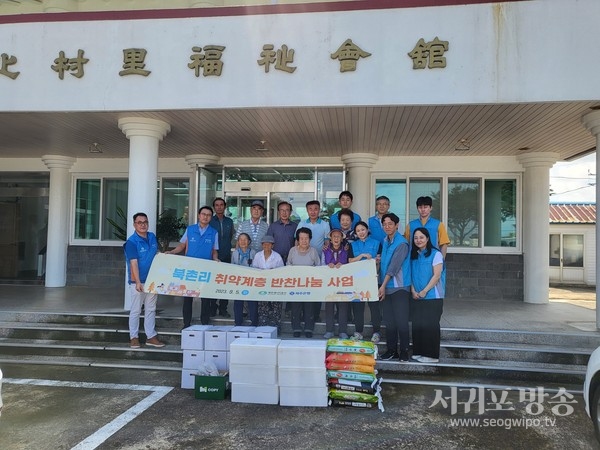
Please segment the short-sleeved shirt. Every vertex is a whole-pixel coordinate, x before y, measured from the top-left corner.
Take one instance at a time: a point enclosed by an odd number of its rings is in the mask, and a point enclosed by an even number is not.
[[[323,246],[325,241],[328,237],[330,230],[331,230],[329,222],[326,221],[319,218],[315,223],[310,222],[310,219],[303,221],[298,224],[298,228],[304,227],[311,229],[312,233],[312,237],[310,243],[311,247],[315,248],[321,256]]]
[[[257,223],[251,222],[253,220],[249,219],[244,221],[239,225],[235,238],[236,242],[241,233],[245,233],[249,235],[251,239],[250,247],[257,252],[262,251],[262,245],[261,241],[263,237],[264,237],[268,230],[268,225],[265,221],[261,220]]]
[[[273,236],[274,240],[273,250],[280,254],[284,261],[284,263],[287,259],[288,254],[290,250],[294,245],[295,241],[295,234],[298,224],[290,221],[283,223],[280,219],[278,221],[271,223],[267,231],[267,235]]]
[[[131,277],[131,260],[137,260],[138,264],[139,281],[143,283],[145,282],[153,260],[158,251],[158,244],[157,239],[154,233],[148,231],[146,239],[135,232],[134,232],[123,245],[127,264],[128,279],[130,284],[134,283]]]

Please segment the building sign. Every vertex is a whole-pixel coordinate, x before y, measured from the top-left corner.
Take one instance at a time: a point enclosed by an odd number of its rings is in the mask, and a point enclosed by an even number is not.
[[[413,59],[413,69],[424,69],[425,67],[432,68],[446,68],[446,60],[444,53],[448,51],[449,45],[448,41],[440,41],[436,36],[434,40],[426,43],[423,38],[419,39],[413,50],[407,55]]]
[[[145,292],[177,296],[199,297],[241,300],[319,302],[324,301],[341,302],[365,302],[378,300],[378,288],[376,266],[374,260],[367,260],[343,265],[339,268],[299,266],[289,266],[267,270],[262,270],[236,265],[182,256],[160,254],[155,257],[145,284]]]
[[[199,77],[201,72],[204,77],[211,76],[221,77],[224,65],[222,59],[226,46],[210,44],[203,47],[193,45],[190,57],[191,62],[187,64],[188,68],[194,71],[194,76]],[[448,41],[440,41],[437,36],[433,41],[425,42],[422,37],[408,55],[413,61],[413,69],[436,68],[446,68],[445,52],[448,51]],[[270,68],[292,74],[296,71],[297,66],[293,66],[295,50],[284,44],[276,50],[274,44],[264,44],[259,54],[257,65],[263,68],[265,73],[269,72]],[[72,57],[67,56],[65,51],[61,49],[50,68],[57,73],[60,80],[64,79],[65,72],[77,78],[83,78],[85,74],[85,66],[91,59],[84,57],[85,50],[79,48],[76,56]],[[358,59],[371,57],[372,54],[362,49],[350,39],[346,39],[330,57],[339,61],[341,73],[356,71]],[[152,73],[146,67],[146,58],[149,50],[142,48],[128,48],[123,50],[123,59],[122,70],[118,71],[119,77],[137,75],[147,77]],[[14,80],[19,76],[20,72],[9,70],[9,66],[16,66],[18,62],[17,56],[2,53],[1,58],[0,74]]]

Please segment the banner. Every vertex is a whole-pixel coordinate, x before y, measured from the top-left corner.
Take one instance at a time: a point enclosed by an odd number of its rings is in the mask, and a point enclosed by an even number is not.
[[[275,269],[263,270],[209,260],[174,255],[158,254],[154,259],[145,284],[146,292],[176,296],[198,297],[239,300],[270,301],[299,301],[304,302],[341,301],[378,301],[378,290],[376,265],[374,260],[366,260],[343,265],[338,269],[325,266],[287,266]]]

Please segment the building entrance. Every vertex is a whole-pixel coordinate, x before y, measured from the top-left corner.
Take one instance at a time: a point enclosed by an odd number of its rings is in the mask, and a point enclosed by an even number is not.
[[[13,172],[9,173],[0,173],[0,281],[4,283],[41,283],[45,273],[45,261],[47,233],[49,186],[49,174],[26,172],[28,173]]]
[[[255,200],[261,200],[265,206],[265,220],[269,223],[278,220],[277,209],[279,202],[286,201],[292,204],[292,215],[291,220],[296,222],[307,219],[305,203],[316,199],[321,202],[323,216],[329,216],[338,206],[338,195],[344,188],[344,174],[341,167],[277,167],[273,168],[255,167],[244,168],[238,167],[224,167],[223,174],[222,192],[227,203],[228,211],[236,227],[243,221],[250,218],[251,203]]]

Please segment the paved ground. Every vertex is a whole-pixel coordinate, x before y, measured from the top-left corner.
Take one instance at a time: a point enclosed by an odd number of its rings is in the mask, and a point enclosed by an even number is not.
[[[574,409],[565,415],[566,404],[552,412],[554,398],[545,398],[539,402],[544,411],[532,410],[532,404],[519,396],[519,392],[486,391],[483,413],[476,411],[482,398],[478,391],[459,391],[455,396],[450,388],[440,388],[440,395],[448,403],[436,402],[436,388],[385,384],[383,394],[385,412],[334,408],[297,408],[196,400],[192,391],[171,387],[179,384],[179,373],[135,373],[125,370],[64,367],[6,365],[2,367],[6,379],[2,389],[5,406],[0,422],[0,450],[92,448],[109,449],[193,449],[203,448],[260,449],[301,448],[329,449],[388,448],[493,449],[498,448],[527,449],[600,448],[594,438],[591,422],[585,413],[581,396],[566,399]],[[583,331],[598,333],[595,326],[595,292],[588,289],[581,291],[552,289],[550,304],[532,305],[514,302],[448,300],[441,325],[454,327],[537,330],[565,332]],[[0,311],[71,311],[75,312],[122,311],[122,291],[111,289],[89,291],[79,288],[18,288],[4,286],[0,295]],[[159,305],[165,316],[180,316],[181,304],[177,298],[161,298]],[[473,419],[470,423],[452,423],[456,420]],[[492,411],[499,404],[505,411]],[[455,414],[451,410],[453,402],[456,407]],[[472,412],[464,411],[469,404]]]
[[[450,388],[438,388],[447,405],[436,401],[436,388],[383,384],[384,411],[341,408],[300,408],[196,400],[192,391],[163,387],[167,392],[139,390],[132,385],[123,390],[110,383],[128,381],[126,371],[107,370],[102,374],[105,384],[93,386],[75,384],[60,386],[28,384],[13,384],[30,375],[37,380],[81,381],[90,379],[89,368],[36,369],[9,368],[12,382],[4,384],[5,410],[0,422],[0,447],[5,450],[90,448],[109,449],[199,449],[210,448],[239,449],[357,449],[362,448],[469,449],[589,449],[600,448],[595,441],[590,420],[585,414],[581,397],[566,398],[574,408],[571,413],[565,405],[553,412],[553,399],[541,400],[541,410],[533,410],[530,401],[520,401],[519,392],[511,391],[503,398],[503,391],[486,392],[483,398],[478,391],[458,391],[454,396]],[[141,386],[159,385],[165,374],[145,374],[132,381]],[[488,411],[478,412],[480,399]],[[451,413],[454,398],[457,411]],[[498,405],[506,411],[492,411]],[[468,404],[472,411],[465,412]]]

